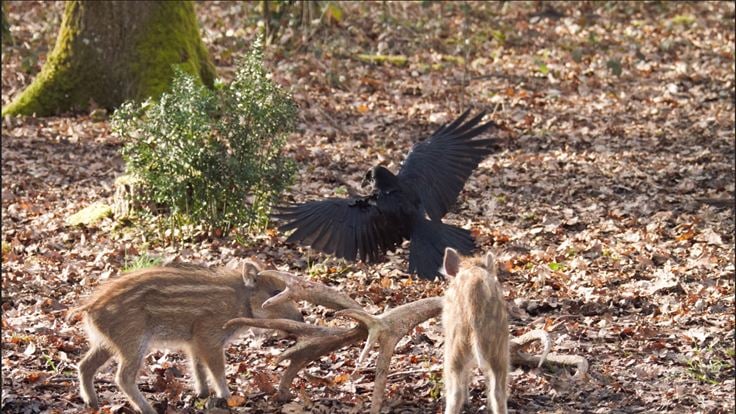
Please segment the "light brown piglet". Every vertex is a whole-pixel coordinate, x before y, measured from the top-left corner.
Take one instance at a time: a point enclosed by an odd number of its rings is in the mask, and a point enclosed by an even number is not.
[[[506,305],[500,284],[497,278],[497,269],[494,255],[489,253],[483,258],[462,259],[454,249],[446,248],[442,271],[450,280],[450,285],[445,294],[442,319],[445,336],[444,373],[446,404],[445,414],[459,414],[467,397],[471,369],[478,365],[487,377],[487,404],[493,414],[505,414],[507,410],[507,378],[510,363],[508,321]]]
[[[98,401],[94,391],[93,378],[98,369],[112,357],[119,362],[115,381],[138,411],[147,414],[156,413],[135,385],[139,368],[149,348],[155,344],[173,345],[181,348],[190,356],[198,395],[208,396],[207,373],[219,398],[228,398],[229,392],[225,375],[223,347],[237,329],[222,329],[228,320],[239,317],[268,318],[285,318],[301,321],[302,315],[295,303],[289,302],[266,309],[261,308],[262,303],[285,288],[281,281],[257,275],[262,266],[254,262],[245,262],[239,271],[222,268],[212,269],[190,264],[175,264],[136,271],[111,281],[100,287],[86,304],[76,309],[70,315],[83,312],[91,348],[79,364],[80,395],[88,406],[98,409]]]

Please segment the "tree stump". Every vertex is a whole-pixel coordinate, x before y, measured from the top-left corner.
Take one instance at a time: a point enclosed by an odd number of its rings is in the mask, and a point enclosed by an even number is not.
[[[141,208],[141,201],[142,189],[140,185],[140,180],[131,175],[124,175],[116,178],[114,185],[115,190],[113,200],[112,211],[114,216],[117,220],[129,218],[133,212]]]

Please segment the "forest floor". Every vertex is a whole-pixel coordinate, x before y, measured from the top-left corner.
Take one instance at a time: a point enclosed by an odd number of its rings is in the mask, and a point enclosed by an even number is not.
[[[299,175],[286,199],[300,201],[344,193],[344,183],[357,185],[367,169],[380,162],[395,171],[411,145],[470,106],[487,110],[504,129],[495,135],[498,149],[473,173],[446,221],[473,230],[481,250],[497,250],[515,335],[532,328],[548,329],[556,352],[581,354],[591,363],[587,380],[572,379],[575,370],[513,368],[510,380],[509,411],[520,413],[734,412],[734,31],[733,2],[681,3],[412,3],[342,3],[317,26],[284,29],[266,54],[276,82],[291,91],[299,107],[298,131],[291,136],[286,150],[298,161]],[[243,246],[228,237],[162,245],[135,228],[123,232],[111,217],[92,227],[67,227],[65,218],[91,203],[112,201],[115,178],[124,172],[119,139],[112,135],[107,117],[74,116],[4,119],[2,132],[2,413],[81,412],[75,366],[88,346],[80,325],[68,325],[63,317],[98,285],[137,261],[179,254],[184,259],[216,266],[236,257],[256,256],[279,268],[308,276],[347,292],[372,312],[441,293],[446,283],[415,280],[406,274],[406,251],[390,254],[382,265],[347,264],[286,243],[283,235],[273,230]],[[289,404],[277,404],[270,393],[284,368],[273,360],[289,341],[245,336],[226,350],[233,412],[368,412],[373,376],[371,369],[349,376],[361,347],[345,348],[309,367],[293,382],[299,396]],[[442,409],[441,384],[442,339],[439,321],[431,318],[402,340],[392,361],[385,412],[439,413]],[[58,30],[63,3],[6,2],[14,43],[2,46],[2,101],[4,106],[40,69]],[[209,2],[197,4],[202,34],[222,77],[228,78],[254,38],[258,20],[255,3]],[[180,353],[155,351],[147,358],[139,383],[148,399],[168,402],[168,412],[194,412],[204,404],[192,393],[186,363]],[[105,412],[131,412],[114,381],[112,363],[98,374],[97,389]],[[483,380],[476,376],[466,412],[476,412],[484,406]],[[402,55],[407,59],[376,65],[356,59],[358,54]],[[325,311],[304,305],[312,320],[323,321]]]

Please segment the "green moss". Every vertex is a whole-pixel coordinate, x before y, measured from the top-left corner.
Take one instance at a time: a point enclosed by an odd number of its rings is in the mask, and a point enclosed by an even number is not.
[[[198,78],[209,87],[213,87],[215,76],[215,69],[200,38],[193,2],[160,2],[147,25],[147,30],[143,31],[137,40],[134,55],[130,65],[130,70],[137,78],[137,90],[132,98],[142,100],[152,96],[158,96],[167,90],[173,77],[173,65],[176,65],[184,71]]]
[[[673,17],[670,21],[671,25],[677,25],[681,26],[688,27],[694,23],[696,22],[696,18],[692,15],[687,14],[685,15],[677,15]]]
[[[441,60],[444,62],[449,62],[458,65],[464,65],[466,60],[462,57],[449,55],[442,55]]]
[[[26,89],[2,110],[2,115],[29,115],[36,114],[41,116],[59,112],[65,109],[75,110],[88,104],[80,96],[83,89],[89,97],[97,94],[90,93],[89,89],[94,87],[93,83],[82,88],[80,84],[87,76],[83,62],[90,57],[87,48],[72,48],[74,41],[78,34],[78,25],[75,21],[80,5],[77,1],[67,3],[55,47],[48,58],[41,71]],[[96,72],[96,68],[89,69]]]
[[[396,66],[405,66],[408,62],[408,57],[401,55],[380,55],[362,54],[358,54],[356,57],[359,61],[367,63],[381,64],[386,63]]]
[[[89,206],[88,206],[73,214],[66,219],[66,225],[73,226],[81,225],[88,226],[96,223],[112,214],[112,210],[111,207],[103,203],[95,203]]]
[[[12,251],[12,245],[10,242],[2,241],[1,246],[2,250],[2,254],[3,258],[7,255]]]

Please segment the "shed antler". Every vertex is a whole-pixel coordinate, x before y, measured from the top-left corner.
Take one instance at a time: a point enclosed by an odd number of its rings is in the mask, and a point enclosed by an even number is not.
[[[549,353],[551,346],[549,335],[546,331],[537,329],[530,331],[520,336],[510,340],[511,363],[531,367],[540,367],[545,363],[549,364],[554,363],[561,365],[575,366],[577,371],[574,377],[581,379],[586,377],[589,366],[586,359],[578,355]],[[524,345],[538,339],[542,345],[542,351],[539,356],[526,353],[521,351]]]
[[[358,360],[358,365],[362,365],[370,349],[377,342],[379,346],[379,352],[376,363],[374,386],[371,409],[371,413],[379,413],[383,401],[390,362],[396,345],[402,337],[409,333],[412,329],[425,320],[440,315],[442,308],[442,297],[432,297],[402,305],[377,316],[371,315],[362,310],[350,309],[337,312],[335,316],[345,316],[360,322],[368,328],[368,338]]]
[[[371,413],[379,413],[383,402],[390,363],[396,344],[416,326],[429,318],[439,316],[442,310],[442,297],[427,298],[402,305],[378,315],[369,314],[354,300],[345,294],[328,286],[297,277],[285,272],[267,270],[259,273],[259,277],[276,278],[285,284],[286,289],[263,303],[263,308],[290,300],[295,301],[304,300],[336,310],[335,315],[352,319],[359,323],[354,328],[317,326],[307,323],[281,319],[262,319],[238,318],[230,321],[225,325],[225,329],[246,326],[281,330],[297,336],[297,343],[278,356],[278,362],[288,359],[290,362],[279,383],[277,398],[282,402],[291,399],[290,387],[294,378],[308,363],[345,346],[367,339],[358,361],[356,369],[363,364],[371,348],[378,342],[379,348],[376,366]],[[548,332],[541,330],[534,330],[510,341],[511,362],[527,366],[540,366],[544,363],[554,362],[565,365],[576,365],[581,376],[587,371],[587,361],[581,356],[549,354],[550,342]],[[534,340],[542,342],[543,350],[539,357],[521,352],[522,346]]]
[[[522,365],[541,367],[547,358],[551,347],[549,336],[547,332],[543,330],[532,330],[518,337],[511,339],[509,348],[512,360],[512,363],[516,363]],[[539,340],[542,345],[542,352],[540,356],[534,356],[521,352],[521,348],[526,344],[535,340]]]
[[[277,398],[280,401],[289,401],[292,397],[289,389],[294,378],[308,363],[345,346],[355,343],[367,337],[367,331],[362,325],[354,328],[326,327],[316,327],[311,324],[280,319],[261,319],[237,318],[228,322],[225,327],[246,326],[282,330],[298,337],[297,343],[285,351],[278,357],[277,363],[288,359],[290,362],[279,383]],[[294,276],[289,273],[272,270],[266,270],[259,273],[258,277],[265,277],[274,278],[284,283],[286,287],[283,291],[264,302],[263,307],[271,306],[291,300],[296,301],[304,300],[336,310],[351,309],[362,310],[361,305],[345,294],[325,285]]]
[[[313,282],[293,275],[287,272],[283,272],[274,270],[266,270],[259,273],[258,277],[263,277],[274,278],[286,284],[285,290],[274,296],[263,303],[264,308],[291,300],[294,301],[304,300],[336,310],[347,309],[362,309],[362,306],[350,297],[339,291],[322,284]]]

